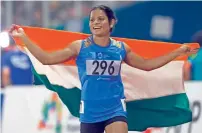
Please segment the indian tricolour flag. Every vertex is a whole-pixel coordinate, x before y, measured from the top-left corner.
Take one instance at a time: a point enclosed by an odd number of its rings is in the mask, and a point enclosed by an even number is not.
[[[122,64],[122,69],[121,73],[125,89],[126,101],[126,106],[128,114],[129,131],[143,131],[151,127],[168,127],[186,123],[192,121],[192,113],[189,107],[189,101],[184,88],[183,73],[183,64],[188,57],[184,56],[176,59],[161,68],[151,71],[143,71],[131,67],[126,64]],[[61,64],[53,65],[44,65],[37,60],[22,43],[19,39],[15,38],[15,42],[27,53],[33,65],[33,72],[36,78],[48,88],[49,90],[57,92],[59,96],[70,112],[74,116],[79,117],[81,89],[77,68],[75,64],[75,60],[68,61]],[[80,33],[76,33],[65,31],[60,31],[48,29],[29,27],[22,26],[23,28],[30,39],[44,50],[50,52],[58,50],[63,48],[73,41],[86,38],[90,35]],[[121,38],[115,38],[113,39],[123,41],[129,45],[135,53],[145,58],[154,58],[170,52],[180,47],[181,44],[161,42],[140,40]],[[194,48],[199,47],[198,43],[189,45]]]

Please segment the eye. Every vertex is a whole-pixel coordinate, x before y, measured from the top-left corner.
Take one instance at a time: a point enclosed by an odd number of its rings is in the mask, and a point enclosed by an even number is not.
[[[95,19],[90,19],[91,22],[95,21],[93,20]]]
[[[99,17],[98,20],[100,21],[104,21],[104,18],[103,17]]]

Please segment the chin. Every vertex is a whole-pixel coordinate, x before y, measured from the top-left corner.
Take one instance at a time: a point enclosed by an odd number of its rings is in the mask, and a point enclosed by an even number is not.
[[[101,37],[102,36],[104,36],[104,34],[102,33],[93,33],[93,35]]]
[[[99,32],[93,32],[93,35],[100,36],[104,36],[108,35],[108,32],[104,32],[103,31]]]

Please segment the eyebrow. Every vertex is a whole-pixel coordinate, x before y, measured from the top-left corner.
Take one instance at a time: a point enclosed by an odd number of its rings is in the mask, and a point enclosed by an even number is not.
[[[100,17],[106,17],[104,16],[97,16]]]
[[[105,18],[105,16],[99,16],[97,17],[101,17]],[[94,18],[95,17],[90,17],[90,19]]]

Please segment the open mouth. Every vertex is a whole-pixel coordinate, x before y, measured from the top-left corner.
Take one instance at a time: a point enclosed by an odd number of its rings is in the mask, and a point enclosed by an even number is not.
[[[102,28],[100,27],[94,26],[96,27],[93,27],[94,30],[98,30]]]

